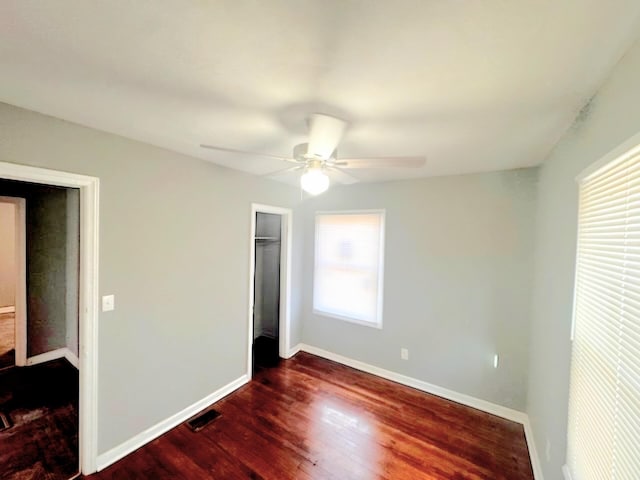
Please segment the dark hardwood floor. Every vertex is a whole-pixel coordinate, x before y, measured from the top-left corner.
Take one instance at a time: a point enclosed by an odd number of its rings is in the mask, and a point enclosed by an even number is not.
[[[293,359],[281,362],[279,367],[257,371],[252,382],[213,405],[222,415],[196,434],[182,424],[109,468],[87,478],[91,480],[152,479],[361,479],[532,480],[533,476],[522,426],[518,424],[375,377],[305,353],[299,353]]]
[[[55,360],[44,364],[28,367],[16,367],[0,372],[0,412],[10,420],[10,428],[0,431],[0,480],[67,480],[75,475],[78,471],[78,371],[65,360]]]

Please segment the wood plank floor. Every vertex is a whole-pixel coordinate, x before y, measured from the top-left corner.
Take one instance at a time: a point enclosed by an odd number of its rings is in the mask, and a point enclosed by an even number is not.
[[[0,412],[7,416],[11,423],[11,427],[0,432],[0,480],[68,480],[76,474],[79,468],[78,447],[78,371],[65,360],[61,359],[29,367],[16,367],[0,372]]]
[[[533,476],[522,426],[518,424],[304,353],[300,353],[278,367],[257,372],[253,381],[214,405],[222,415],[198,433],[192,432],[184,423],[107,469],[88,478],[92,480],[125,479],[331,479],[342,480],[355,479],[532,480]]]

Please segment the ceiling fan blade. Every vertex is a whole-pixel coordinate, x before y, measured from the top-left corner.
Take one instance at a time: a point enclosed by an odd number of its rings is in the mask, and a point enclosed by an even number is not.
[[[305,167],[301,165],[279,170],[265,174],[261,175],[262,177],[273,178],[278,177],[291,172],[304,169]]]
[[[310,117],[308,150],[307,153],[323,159],[329,159],[336,149],[338,145],[346,127],[346,122],[337,118],[323,114],[315,113]]]
[[[229,153],[239,154],[244,155],[257,156],[269,158],[286,161],[291,161],[295,162],[296,161],[288,157],[256,152],[248,151],[230,148],[223,147],[204,144],[201,144],[200,147],[206,149],[214,150]]]
[[[381,157],[340,159],[334,163],[341,168],[352,169],[387,168],[419,168],[425,165],[426,161],[425,157],[418,156],[414,157]]]
[[[360,180],[349,174],[343,171],[339,168],[334,166],[327,166],[325,169],[331,180],[337,183],[349,185],[350,184],[358,183]]]

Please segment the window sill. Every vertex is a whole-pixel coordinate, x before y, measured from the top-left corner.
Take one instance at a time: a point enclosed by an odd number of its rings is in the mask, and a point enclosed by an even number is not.
[[[364,326],[381,330],[382,328],[382,319],[378,322],[371,322],[352,318],[333,313],[323,311],[314,309],[313,310],[314,315],[331,318],[351,323],[362,326]]]

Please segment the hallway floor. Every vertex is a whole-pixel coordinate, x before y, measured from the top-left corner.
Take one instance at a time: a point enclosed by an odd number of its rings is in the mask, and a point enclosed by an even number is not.
[[[10,428],[0,431],[0,480],[66,480],[73,477],[78,470],[78,371],[65,360],[61,359],[30,367],[15,367],[0,372],[0,413],[9,418]]]

